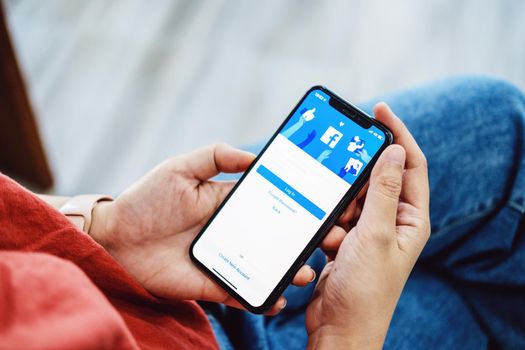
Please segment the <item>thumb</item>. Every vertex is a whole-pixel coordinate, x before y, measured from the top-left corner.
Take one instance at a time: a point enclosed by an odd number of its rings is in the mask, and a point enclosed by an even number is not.
[[[203,181],[205,181],[212,177],[217,175],[222,172],[229,173],[235,173],[245,171],[256,157],[251,153],[237,149],[225,143],[219,143],[198,149],[190,153],[174,158],[178,160],[176,163],[180,169],[186,173],[191,177]]]
[[[360,220],[364,220],[368,227],[372,229],[373,233],[382,234],[390,232],[394,229],[396,224],[397,208],[402,187],[402,182],[404,167],[406,156],[404,148],[399,145],[391,145],[382,153],[374,167],[371,174],[369,187]]]

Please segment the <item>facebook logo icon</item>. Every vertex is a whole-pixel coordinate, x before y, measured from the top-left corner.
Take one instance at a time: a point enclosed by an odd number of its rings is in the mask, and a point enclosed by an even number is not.
[[[325,132],[320,139],[323,143],[327,144],[329,147],[333,149],[337,144],[340,140],[342,138],[343,134],[334,128],[330,126]]]

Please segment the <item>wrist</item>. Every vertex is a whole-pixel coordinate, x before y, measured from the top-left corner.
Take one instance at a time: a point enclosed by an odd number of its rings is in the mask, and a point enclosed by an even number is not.
[[[320,328],[308,336],[308,349],[382,349],[386,332],[381,329],[363,329],[360,327],[356,327],[360,329],[345,328],[327,325]]]
[[[116,228],[114,217],[114,207],[115,203],[108,201],[97,202],[92,211],[92,221],[90,229],[87,233],[98,243],[106,248],[110,243],[112,234],[115,234]]]
[[[351,336],[347,335],[346,336],[342,335],[328,334],[319,331],[311,334],[308,337],[307,349],[346,349],[350,350],[355,349],[361,349],[357,344],[352,344]]]

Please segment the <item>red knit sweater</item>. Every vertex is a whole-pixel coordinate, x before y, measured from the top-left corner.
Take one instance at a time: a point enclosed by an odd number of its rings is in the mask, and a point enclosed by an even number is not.
[[[218,348],[211,327],[202,309],[193,301],[162,302],[151,295],[122,268],[105,250],[87,235],[77,229],[61,214],[10,179],[0,174],[0,349],[165,349]]]

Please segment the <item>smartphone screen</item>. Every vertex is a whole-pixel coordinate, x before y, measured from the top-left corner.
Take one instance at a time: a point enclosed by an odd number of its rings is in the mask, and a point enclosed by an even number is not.
[[[325,88],[313,87],[301,100],[192,244],[190,253],[199,266],[251,311],[262,312],[272,304],[323,237],[326,232],[364,183],[377,156],[393,139],[387,129],[335,95]]]

